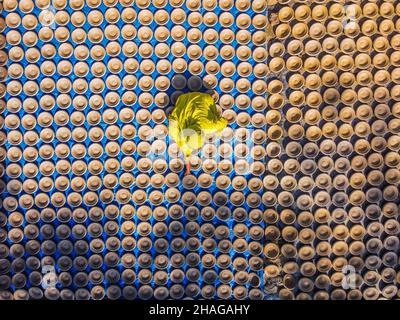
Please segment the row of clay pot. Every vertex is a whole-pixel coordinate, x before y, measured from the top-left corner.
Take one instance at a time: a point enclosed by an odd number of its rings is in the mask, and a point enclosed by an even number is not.
[[[162,8],[169,6],[177,8],[182,7],[190,11],[196,11],[201,8],[208,11],[213,11],[217,8],[226,11],[231,11],[231,9],[235,8],[240,11],[247,12],[250,8],[256,12],[264,12],[267,7],[267,0],[256,0],[252,1],[248,0],[168,0],[86,0],[75,0],[71,1],[63,0],[40,0],[36,1],[30,0],[23,0],[19,1],[15,0],[5,0],[3,5],[5,10],[11,12],[17,9],[24,13],[31,13],[35,7],[42,9],[47,9],[51,5],[58,10],[62,10],[68,7],[76,11],[83,9],[86,6],[92,9],[98,8],[102,4],[107,7],[111,8],[118,7],[116,8],[132,7],[133,5],[142,10],[149,7]]]

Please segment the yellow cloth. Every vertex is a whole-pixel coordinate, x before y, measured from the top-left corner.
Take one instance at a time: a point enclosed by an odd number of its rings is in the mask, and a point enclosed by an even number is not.
[[[187,158],[195,151],[199,149],[203,146],[204,134],[219,133],[227,126],[227,120],[221,117],[218,112],[214,99],[208,94],[195,92],[181,95],[178,99],[175,107],[169,117],[169,134],[176,142],[186,158]]]

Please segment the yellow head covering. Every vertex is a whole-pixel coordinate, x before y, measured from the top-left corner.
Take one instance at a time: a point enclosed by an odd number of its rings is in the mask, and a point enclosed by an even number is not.
[[[205,134],[221,132],[227,125],[227,120],[221,117],[218,111],[214,99],[208,94],[195,92],[181,95],[178,99],[175,107],[169,117],[169,134],[177,143],[184,155],[186,159],[196,150],[200,149],[202,147]]]

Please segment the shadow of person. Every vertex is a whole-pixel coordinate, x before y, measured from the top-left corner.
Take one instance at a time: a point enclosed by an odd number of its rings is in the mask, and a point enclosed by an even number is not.
[[[167,90],[167,94],[170,100],[169,106],[166,110],[166,116],[168,116],[174,107],[179,96],[185,93],[196,92],[207,93],[214,97],[216,93],[201,77],[192,75],[187,71],[182,74],[177,74],[172,77],[171,82],[171,87]]]

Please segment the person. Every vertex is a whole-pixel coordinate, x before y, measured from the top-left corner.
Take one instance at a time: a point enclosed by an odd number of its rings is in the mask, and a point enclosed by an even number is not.
[[[203,146],[206,135],[213,134],[219,134],[227,125],[227,120],[222,117],[218,111],[217,107],[214,100],[209,94],[196,92],[182,94],[177,100],[176,104],[169,117],[169,134],[178,145],[184,156],[186,165],[186,174],[190,174],[190,165],[189,158],[192,153],[195,152]]]

